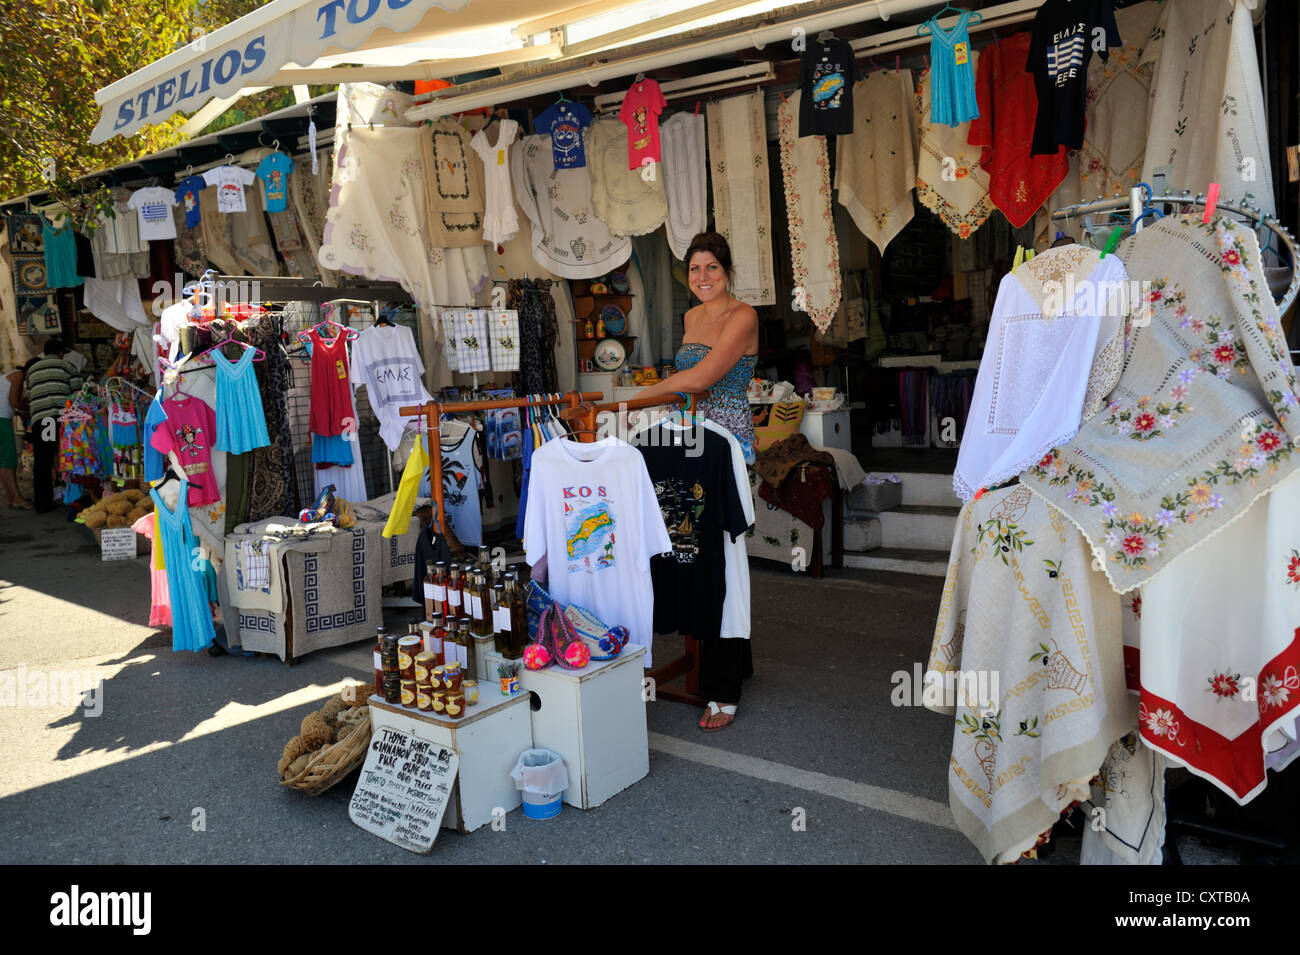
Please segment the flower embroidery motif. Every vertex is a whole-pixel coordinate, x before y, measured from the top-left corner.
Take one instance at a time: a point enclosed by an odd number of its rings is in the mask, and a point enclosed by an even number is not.
[[[1224,672],[1219,672],[1208,678],[1209,688],[1217,700],[1238,698],[1241,678],[1239,674]]]
[[[1294,686],[1288,687],[1287,682],[1275,675],[1270,674],[1263,677],[1260,682],[1259,689],[1260,710],[1283,706],[1289,701],[1290,691]]]
[[[1300,552],[1293,548],[1291,554],[1288,564],[1285,581],[1288,585],[1300,587]]]
[[[1117,402],[1110,406],[1111,413],[1104,422],[1111,426],[1114,434],[1125,435],[1134,440],[1144,441],[1163,436],[1167,430],[1178,424],[1179,417],[1193,410],[1180,399],[1170,403],[1157,403],[1153,412],[1148,409],[1152,400],[1149,396],[1139,399],[1135,408],[1121,410]]]
[[[1172,712],[1166,709],[1159,708],[1149,712],[1144,718],[1151,733],[1158,737],[1167,737],[1172,739],[1176,736],[1178,729],[1178,724]]]

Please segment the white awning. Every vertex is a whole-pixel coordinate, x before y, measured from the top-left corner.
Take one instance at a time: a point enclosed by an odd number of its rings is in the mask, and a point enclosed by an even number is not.
[[[214,97],[230,97],[244,87],[267,86],[289,63],[311,68],[321,58],[363,49],[381,48],[432,40],[452,33],[513,27],[522,21],[560,20],[578,4],[578,0],[275,0],[95,93],[101,108],[101,117],[90,138],[96,144],[117,135],[131,135],[147,124],[160,122],[179,110],[190,114]]]

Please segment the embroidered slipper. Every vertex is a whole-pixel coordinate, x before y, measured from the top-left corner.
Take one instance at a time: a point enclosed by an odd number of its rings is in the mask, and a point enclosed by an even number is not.
[[[565,613],[558,608],[552,613],[551,640],[551,648],[557,662],[563,667],[576,670],[585,668],[591,660],[591,653],[588,647],[579,636]]]
[[[550,646],[549,633],[552,628],[553,608],[547,607],[542,613],[539,623],[530,643],[524,648],[523,661],[526,668],[530,670],[540,670],[551,666],[555,661],[555,656]]]
[[[701,731],[706,733],[719,732],[730,726],[734,721],[737,709],[737,705],[721,705],[711,701],[707,704],[707,709],[705,714],[698,725]],[[725,716],[729,718],[719,726],[708,726],[707,722],[719,715]]]

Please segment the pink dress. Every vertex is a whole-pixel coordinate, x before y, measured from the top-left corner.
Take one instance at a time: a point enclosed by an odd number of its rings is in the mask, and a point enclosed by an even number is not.
[[[171,626],[172,622],[169,599],[166,571],[157,567],[162,563],[161,546],[159,537],[155,535],[155,516],[152,512],[137,519],[132,526],[137,533],[142,534],[151,540],[150,572],[151,586],[151,608],[149,622],[149,626]]]

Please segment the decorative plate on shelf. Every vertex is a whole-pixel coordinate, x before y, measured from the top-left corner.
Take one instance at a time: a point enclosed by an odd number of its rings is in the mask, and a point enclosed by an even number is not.
[[[627,278],[625,274],[621,272],[612,272],[609,276],[609,284],[615,294],[628,294],[630,286]]]
[[[627,325],[627,316],[620,307],[611,304],[603,307],[600,313],[600,317],[604,324],[605,330],[608,335],[620,335],[625,334]]]
[[[597,295],[601,295],[608,294],[608,287],[603,283],[596,282],[591,284],[589,290],[590,294]]]
[[[597,366],[604,371],[613,371],[621,367],[624,362],[626,355],[623,345],[616,339],[607,338],[600,341],[595,347],[593,359]]]

